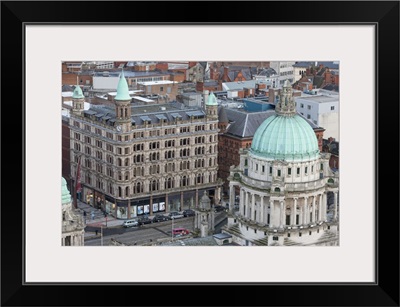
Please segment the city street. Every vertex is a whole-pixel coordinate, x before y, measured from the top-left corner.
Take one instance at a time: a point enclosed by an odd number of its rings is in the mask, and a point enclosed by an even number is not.
[[[158,240],[172,238],[172,229],[180,227],[193,231],[194,217],[187,217],[172,221],[168,221],[149,224],[138,227],[124,228],[123,229],[121,220],[121,226],[117,226],[112,228],[105,228],[89,226],[85,227],[85,232],[90,232],[92,233],[98,230],[98,234],[90,237],[85,237],[85,246],[106,246],[110,245],[112,238],[118,242],[128,245],[138,245],[149,244]],[[226,212],[216,213],[216,232],[219,232],[221,226],[226,220]],[[103,238],[101,238],[101,233],[103,234]]]

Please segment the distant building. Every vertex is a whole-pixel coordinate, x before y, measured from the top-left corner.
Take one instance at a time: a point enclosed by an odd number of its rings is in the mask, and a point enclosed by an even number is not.
[[[321,127],[325,129],[324,135],[327,137],[332,137],[339,141],[339,95],[330,95],[320,94],[319,95],[317,91],[315,95],[308,95],[304,96],[296,97],[296,108],[297,112],[304,116],[310,121],[316,125]]]
[[[295,77],[293,65],[296,63],[294,62],[290,61],[271,61],[270,64],[270,68],[274,69],[279,76],[279,85],[275,86],[277,87],[281,87],[287,79],[292,85],[295,81]]]
[[[339,174],[329,167],[330,154],[320,152],[315,134],[309,123],[303,118],[297,114],[291,86],[286,80],[274,114],[268,117],[258,128],[253,138],[251,148],[240,151],[240,164],[231,167],[229,179],[230,190],[228,223],[221,231],[232,236],[232,241],[242,246],[265,245],[271,246],[308,245],[339,245],[338,226],[338,208]],[[334,202],[333,211],[328,213],[327,194],[333,192]],[[238,197],[239,206],[233,205]]]

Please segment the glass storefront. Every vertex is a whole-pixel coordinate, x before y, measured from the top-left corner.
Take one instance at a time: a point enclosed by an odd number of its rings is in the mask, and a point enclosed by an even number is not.
[[[170,212],[173,211],[181,211],[181,197],[180,193],[178,194],[172,195],[168,195],[168,208]]]
[[[190,191],[192,192],[188,192],[184,193],[183,200],[183,206],[182,210],[188,209],[192,209],[195,208],[195,199],[196,195],[195,191]]]

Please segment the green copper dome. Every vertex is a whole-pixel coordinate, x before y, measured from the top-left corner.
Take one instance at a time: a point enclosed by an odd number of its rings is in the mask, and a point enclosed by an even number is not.
[[[65,179],[62,176],[62,186],[61,184],[62,190],[62,204],[70,203],[71,201],[71,196],[69,191],[67,187],[67,183]]]
[[[129,94],[129,90],[127,82],[124,76],[124,72],[122,70],[117,88],[117,94],[115,98],[115,100],[131,100],[131,98]]]
[[[211,92],[208,98],[208,100],[206,104],[206,105],[211,106],[217,106],[218,104],[217,99],[213,92]]]
[[[73,93],[72,98],[78,99],[80,98],[84,98],[84,97],[81,87],[78,85],[76,85],[74,90]]]
[[[305,161],[319,157],[319,149],[317,139],[315,134],[309,123],[305,119],[298,115],[290,116],[281,116],[277,114],[266,119],[257,130],[252,141],[251,151],[254,155],[266,158],[289,161]]]

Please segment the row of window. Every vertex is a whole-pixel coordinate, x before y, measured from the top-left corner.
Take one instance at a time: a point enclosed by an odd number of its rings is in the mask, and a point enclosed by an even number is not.
[[[130,147],[117,147],[116,153],[121,155],[124,154],[130,154]],[[139,143],[141,144],[136,144],[132,145],[132,151],[135,152],[144,150],[144,143]],[[167,140],[164,144],[164,148],[176,147],[177,143],[173,140]],[[149,150],[156,149],[160,149],[160,142],[158,141],[156,142],[149,142]],[[190,138],[179,139],[179,146],[185,146],[190,145]],[[99,148],[103,148],[103,142],[99,140],[95,140],[95,146]],[[112,152],[114,151],[114,146],[106,143],[106,150]],[[92,141],[90,137],[85,136],[85,143],[91,145],[91,141]],[[81,146],[79,143],[75,143],[74,146],[75,149],[80,151]],[[209,151],[210,153],[214,151],[216,152],[216,144],[214,147],[210,146]],[[200,136],[200,142],[197,137],[198,143],[204,143],[205,138]],[[80,134],[75,133],[75,139],[80,141]],[[215,139],[216,141],[216,136],[209,136],[209,140]],[[86,148],[84,153],[87,153]],[[90,151],[90,147],[86,147],[89,148]],[[197,145],[196,141],[195,142]]]
[[[190,126],[185,127],[181,127],[179,133],[187,133],[195,131],[205,131],[207,126],[208,125],[195,125],[192,131]],[[116,138],[119,141],[127,141],[131,140],[130,135],[117,135]],[[144,138],[144,131],[139,131],[141,132],[136,132],[132,133],[132,139],[140,138]],[[168,128],[164,130],[164,135],[176,134],[177,130],[174,128]],[[161,130],[157,130],[153,130],[149,131],[149,136],[161,136]],[[96,135],[103,136],[103,132],[100,128],[94,127],[94,131]],[[110,132],[106,132],[106,137],[109,139],[114,140],[114,134]],[[84,124],[84,130],[88,132],[92,132],[91,126],[87,124]],[[82,127],[79,121],[74,121],[73,125],[78,128]],[[209,127],[210,130],[215,130],[218,126],[215,124],[210,124]],[[122,116],[124,114],[119,114]],[[74,137],[77,139],[79,137]]]
[[[188,176],[180,176],[178,180],[170,177],[165,180],[163,185],[158,178],[151,181],[146,185],[142,182],[134,182],[131,186],[125,187],[117,187],[117,197],[130,197],[140,193],[151,192],[166,190],[182,187],[201,184],[205,183],[205,178],[204,174],[197,174],[195,177],[191,178]],[[103,190],[105,185],[103,180],[96,179],[96,188]],[[84,177],[85,183],[92,186],[92,177],[87,173]],[[112,184],[108,182],[107,187],[107,192],[110,194],[114,194],[114,189]],[[208,182],[215,182],[216,178],[216,174],[210,174],[208,177]]]
[[[253,171],[258,172],[260,171],[263,174],[266,170],[266,166],[264,165],[259,166],[259,164],[255,163],[252,162],[252,166]],[[310,165],[312,166],[304,166],[304,175],[308,175],[310,171],[311,174],[315,173],[314,172],[314,165]],[[297,168],[293,168],[293,170],[297,176],[301,176],[301,168],[299,167],[295,167]],[[287,176],[291,176],[293,172],[291,167],[287,167]],[[282,175],[282,170],[277,168],[276,172],[276,176],[281,177]],[[272,166],[269,166],[268,171],[268,175],[272,175],[273,170]],[[323,165],[321,162],[320,166],[320,170],[323,170]],[[245,161],[245,166],[247,166],[247,158]]]

